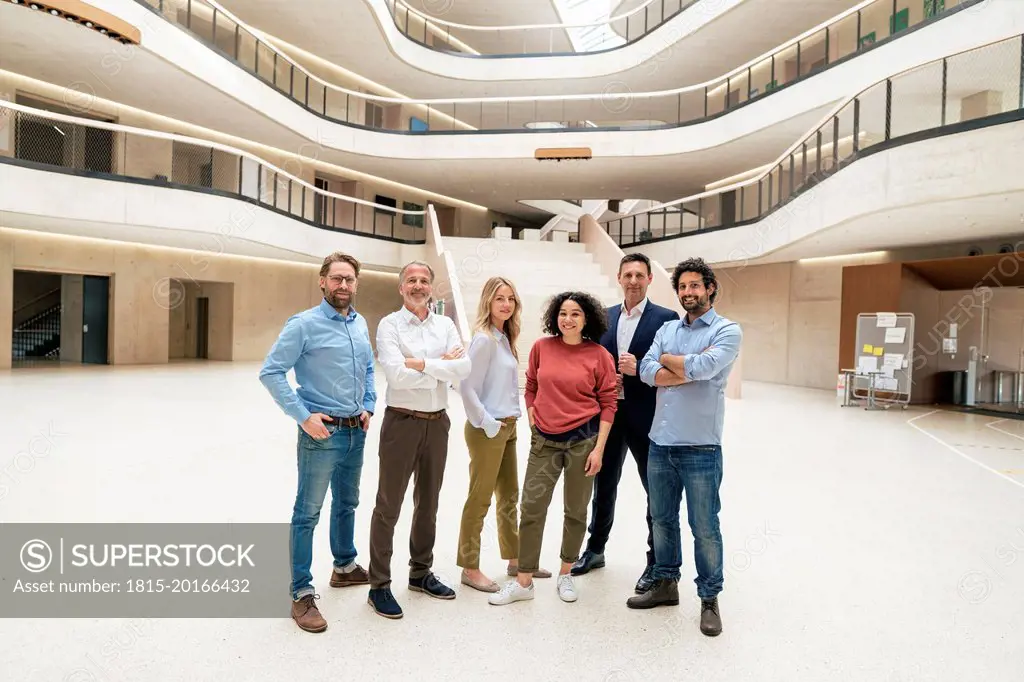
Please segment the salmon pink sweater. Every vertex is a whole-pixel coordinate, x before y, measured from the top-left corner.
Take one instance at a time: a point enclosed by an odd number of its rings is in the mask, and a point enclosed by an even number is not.
[[[598,343],[586,340],[577,345],[566,344],[561,337],[545,337],[537,340],[531,348],[526,377],[525,402],[527,408],[535,408],[534,418],[538,429],[549,434],[565,433],[586,423],[600,413],[600,421],[612,423],[617,407],[617,385],[615,364],[607,350]]]

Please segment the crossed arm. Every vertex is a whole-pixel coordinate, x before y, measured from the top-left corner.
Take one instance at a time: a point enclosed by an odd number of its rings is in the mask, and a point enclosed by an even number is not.
[[[438,381],[452,382],[461,381],[467,377],[471,368],[470,360],[462,348],[458,332],[452,323],[447,331],[447,346],[450,350],[441,358],[418,358],[406,357],[402,350],[397,329],[392,325],[381,324],[378,328],[377,340],[378,358],[383,368],[388,382],[392,387],[402,389],[431,389],[437,386]]]
[[[676,355],[663,352],[666,325],[659,330],[651,347],[641,363],[640,379],[650,385],[659,387],[676,386],[695,381],[706,381],[715,377],[734,360],[738,354],[742,336],[739,326],[734,323],[725,326],[716,332],[709,346],[699,353]]]

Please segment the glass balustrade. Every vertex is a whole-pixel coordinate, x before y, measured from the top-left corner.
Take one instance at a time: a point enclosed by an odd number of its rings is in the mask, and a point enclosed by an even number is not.
[[[924,3],[907,0],[875,0],[842,15],[819,30],[814,30],[768,55],[708,83],[656,93],[634,93],[624,89],[588,95],[434,99],[391,98],[335,85],[286,56],[211,0],[136,0],[194,35],[223,56],[229,58],[301,106],[329,120],[346,125],[404,134],[469,134],[483,132],[539,132],[585,130],[626,130],[670,128],[706,121],[764,97],[925,23],[939,20],[983,0],[930,0]]]
[[[93,123],[0,100],[0,130],[8,129],[13,135],[13,150],[0,152],[0,162],[11,161],[27,166],[94,177],[128,180],[146,184],[198,191],[241,199],[319,228],[406,243],[425,244],[424,210],[406,210],[356,199],[318,187],[324,180],[310,184],[251,155],[190,138],[129,128],[115,124]],[[246,224],[250,219],[239,216]]]
[[[751,179],[671,202],[602,223],[609,235],[622,247],[753,223],[768,218],[771,214],[863,156],[902,144],[972,127],[1024,119],[1024,37],[1016,37],[926,64],[875,84],[840,106],[830,117],[765,170]]]
[[[648,35],[689,8],[701,5],[704,0],[646,0],[631,11],[610,13],[607,8],[613,3],[590,0],[553,0],[563,21],[559,23],[512,26],[475,26],[456,23],[423,12],[401,0],[386,0],[386,4],[396,27],[409,39],[433,50],[464,56],[511,57],[595,53],[609,51],[635,42]]]

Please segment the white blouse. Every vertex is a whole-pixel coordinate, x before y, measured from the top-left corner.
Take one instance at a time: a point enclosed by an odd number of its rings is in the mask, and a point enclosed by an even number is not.
[[[468,352],[471,363],[470,375],[460,383],[460,391],[468,420],[474,427],[483,429],[488,438],[494,438],[502,427],[499,419],[509,417],[520,417],[521,413],[518,381],[519,375],[518,362],[512,353],[508,338],[499,330],[492,325],[488,333],[479,331],[474,334]]]

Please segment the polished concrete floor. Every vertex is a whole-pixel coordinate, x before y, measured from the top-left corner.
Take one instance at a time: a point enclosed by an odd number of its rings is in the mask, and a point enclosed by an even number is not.
[[[388,621],[370,611],[364,587],[333,590],[327,585],[330,561],[325,523],[317,530],[313,571],[329,629],[319,636],[303,633],[286,619],[0,619],[3,680],[36,681],[321,680],[451,679],[628,680],[948,682],[1024,680],[1024,422],[919,408],[878,412],[838,407],[833,393],[747,382],[743,399],[727,405],[722,515],[726,566],[725,589],[720,599],[725,632],[713,640],[699,634],[690,533],[684,528],[682,604],[639,613],[624,607],[642,565],[645,536],[642,490],[632,464],[626,465],[605,568],[577,580],[580,601],[569,605],[558,600],[553,580],[539,581],[536,600],[503,607],[488,606],[485,595],[458,584],[455,550],[467,476],[461,404],[453,393],[451,444],[438,521],[435,571],[459,593],[451,603],[408,592],[402,582],[411,512],[411,492],[397,530],[393,568],[405,619]],[[295,493],[295,428],[258,384],[256,364],[188,363],[161,367],[65,367],[20,369],[0,374],[0,522],[288,521]],[[369,436],[356,533],[361,563],[366,564],[369,520],[376,488],[378,418]],[[542,564],[557,568],[560,527],[559,490],[545,532]],[[483,569],[498,579],[504,564],[498,556],[493,513],[485,525]],[[51,435],[45,454],[14,460],[40,434]],[[520,426],[520,463],[524,465],[529,431]]]

